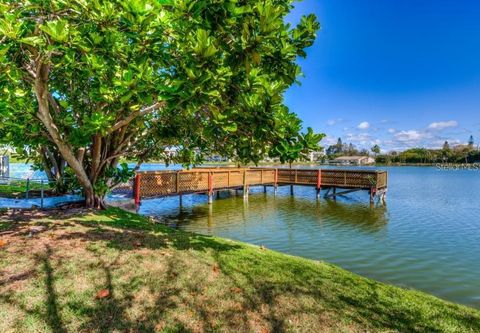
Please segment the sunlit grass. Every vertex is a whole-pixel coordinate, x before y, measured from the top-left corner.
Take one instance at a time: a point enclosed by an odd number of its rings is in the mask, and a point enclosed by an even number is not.
[[[328,264],[285,255],[258,247],[214,237],[202,236],[175,230],[156,224],[141,216],[114,209],[99,213],[83,212],[67,216],[63,212],[52,215],[36,214],[5,217],[0,225],[0,237],[3,242],[0,248],[0,332],[131,331],[197,332],[212,331],[237,332],[274,332],[291,331],[314,332],[480,332],[480,311],[446,302],[424,293],[390,286],[367,279]]]
[[[32,195],[36,195],[43,187],[44,191],[47,191],[51,189],[50,183],[46,182],[42,185],[39,181],[29,181],[27,184],[27,180],[21,179],[16,179],[14,180],[4,181],[0,182],[0,197],[13,198],[22,198],[26,196],[27,187],[32,193]]]

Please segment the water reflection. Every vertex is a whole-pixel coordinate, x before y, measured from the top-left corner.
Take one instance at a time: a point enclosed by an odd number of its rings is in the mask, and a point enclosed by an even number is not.
[[[220,193],[212,205],[200,202],[196,204],[179,205],[162,211],[153,211],[149,213],[155,215],[160,222],[173,227],[211,233],[213,229],[218,228],[223,229],[231,227],[236,224],[241,224],[242,226],[274,223],[280,219],[290,229],[298,228],[301,223],[305,229],[309,225],[320,227],[327,225],[333,227],[355,229],[363,232],[374,233],[379,231],[388,224],[387,206],[373,205],[363,202],[349,200],[335,201],[288,195],[275,196],[270,193],[254,193],[247,199],[236,195],[234,191]]]

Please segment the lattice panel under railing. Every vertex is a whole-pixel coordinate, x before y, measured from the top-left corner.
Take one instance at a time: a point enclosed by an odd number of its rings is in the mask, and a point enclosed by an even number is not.
[[[388,183],[388,179],[387,172],[385,171],[381,171],[383,172],[379,172],[377,178],[377,188],[383,188],[387,187]]]
[[[317,184],[318,174],[318,170],[298,170],[296,174],[296,181],[297,183],[308,184]]]
[[[213,189],[216,189],[227,188],[230,186],[229,177],[229,172],[227,171],[225,172],[216,172],[212,173],[212,177]]]
[[[230,182],[230,187],[241,187],[243,184],[243,177],[244,171],[231,171],[229,172]]]
[[[247,170],[246,173],[246,184],[251,185],[260,184],[261,182],[261,170]]]
[[[246,169],[232,168],[230,169],[197,169],[181,171],[143,172],[137,173],[140,180],[138,188],[141,197],[164,196],[174,194],[205,192],[229,188],[235,188],[247,185],[268,185],[277,183],[282,184],[317,186],[320,172],[321,187],[361,188],[359,189],[382,188],[387,187],[387,173],[383,171],[351,170],[340,170],[326,169],[321,171],[312,169],[264,169],[260,168]],[[132,185],[125,185],[126,189]]]
[[[192,171],[193,172],[179,172],[179,183],[178,192],[180,193],[191,192],[208,191],[208,171],[200,171],[196,172]]]
[[[275,181],[275,170],[265,170],[263,173],[263,183],[272,183],[272,185]]]
[[[162,172],[158,173],[141,173],[140,190],[141,197],[160,196],[168,195],[176,193],[176,172]]]
[[[291,169],[278,169],[278,182],[289,182],[287,183],[294,182],[295,180],[295,170]]]
[[[322,170],[321,182],[322,186],[332,186],[352,188],[367,188],[376,187],[378,182],[378,176],[377,172],[370,172],[350,170]]]

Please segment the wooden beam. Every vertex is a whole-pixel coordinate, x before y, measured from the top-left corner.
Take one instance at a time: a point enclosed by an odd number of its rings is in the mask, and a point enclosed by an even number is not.
[[[356,189],[352,189],[336,193],[338,192],[334,191],[334,193],[330,194],[329,195],[327,191],[327,195],[326,193],[325,198],[333,197],[338,196],[339,196],[350,193],[358,191],[359,191],[363,190],[359,188]],[[334,189],[335,191],[335,188]],[[330,189],[329,190],[330,192]]]

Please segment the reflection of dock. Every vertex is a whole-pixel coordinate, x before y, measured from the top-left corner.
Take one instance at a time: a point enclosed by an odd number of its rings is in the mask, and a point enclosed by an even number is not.
[[[134,196],[136,205],[140,203],[141,198],[146,198],[197,193],[207,193],[209,203],[213,202],[213,192],[230,189],[242,189],[244,196],[248,196],[250,186],[273,186],[275,190],[282,185],[298,185],[315,187],[318,198],[322,189],[327,190],[325,197],[334,197],[357,191],[368,191],[371,202],[376,197],[384,199],[387,188],[387,171],[324,169],[293,169],[271,168],[197,168],[191,170],[169,171],[145,171],[136,173],[134,184]]]

